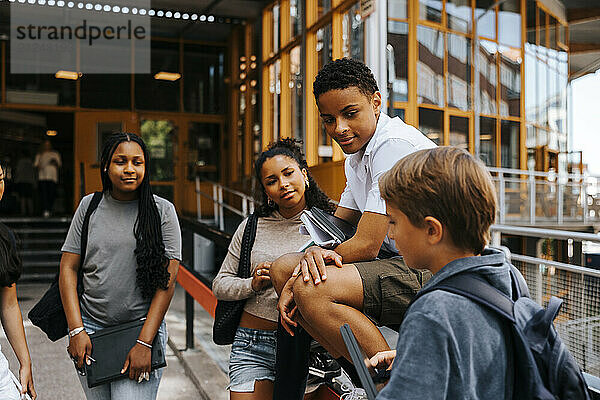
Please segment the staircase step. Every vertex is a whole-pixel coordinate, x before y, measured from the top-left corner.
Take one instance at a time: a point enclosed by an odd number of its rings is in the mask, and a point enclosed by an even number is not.
[[[20,253],[22,257],[41,256],[51,256],[62,255],[62,252],[57,250],[22,250]]]
[[[19,234],[17,235],[30,234],[65,234],[68,232],[68,228],[14,228],[16,229],[12,229],[14,233]]]

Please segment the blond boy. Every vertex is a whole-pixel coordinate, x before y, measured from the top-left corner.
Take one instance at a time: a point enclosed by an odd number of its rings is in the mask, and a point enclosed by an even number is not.
[[[495,191],[489,174],[481,162],[462,149],[450,147],[440,147],[416,152],[405,157],[381,178],[379,184],[389,218],[389,233],[409,268],[426,268],[434,274],[423,290],[459,273],[466,272],[475,273],[509,296],[511,292],[510,272],[503,253],[485,248],[489,238],[489,228],[495,218],[496,208]],[[378,395],[378,399],[499,399],[510,398],[512,384],[510,354],[507,350],[505,329],[501,320],[489,310],[462,296],[439,290],[428,293],[417,299],[408,310],[402,323],[396,351],[378,353],[370,362],[380,368],[393,363],[391,378],[388,384]]]

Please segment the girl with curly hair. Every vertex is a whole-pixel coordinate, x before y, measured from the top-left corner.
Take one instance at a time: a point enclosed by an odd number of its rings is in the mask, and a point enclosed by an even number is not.
[[[244,230],[248,219],[242,222],[233,236],[228,252],[220,270],[213,282],[212,291],[219,300],[247,300],[232,347],[229,365],[230,389],[230,400],[272,399],[273,394],[273,383],[275,375],[276,332],[278,319],[277,296],[270,281],[269,269],[272,261],[284,254],[298,250],[308,243],[308,237],[298,233],[301,224],[300,215],[304,209],[315,206],[333,214],[334,205],[320,189],[308,171],[308,166],[297,143],[292,139],[282,139],[270,145],[267,150],[260,154],[255,164],[255,173],[261,189],[258,195],[261,204],[257,212],[259,216],[254,244],[250,256],[251,278],[245,279],[238,277],[238,267]]]
[[[149,174],[150,157],[143,140],[135,134],[117,133],[109,138],[103,148],[100,167],[103,191],[102,199],[90,218],[85,258],[81,266],[81,231],[84,217],[93,195],[83,198],[75,214],[62,250],[59,286],[69,328],[69,340],[68,352],[80,369],[84,363],[89,365],[92,346],[88,335],[99,329],[146,317],[136,344],[129,351],[121,373],[126,378],[88,389],[85,377],[80,377],[82,386],[88,400],[106,400],[155,399],[162,374],[162,369],[151,370],[151,348],[155,335],[159,337],[157,343],[165,349],[167,340],[164,317],[174,293],[176,276],[181,258],[181,235],[175,208],[170,202],[152,193]],[[83,268],[83,293],[79,297],[77,291],[77,276],[79,268]]]

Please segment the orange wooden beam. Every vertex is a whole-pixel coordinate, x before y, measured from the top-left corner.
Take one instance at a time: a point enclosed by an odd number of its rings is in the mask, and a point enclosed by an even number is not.
[[[195,276],[183,266],[180,266],[177,277],[177,281],[186,291],[189,294],[214,318],[217,300],[210,288],[209,288]]]

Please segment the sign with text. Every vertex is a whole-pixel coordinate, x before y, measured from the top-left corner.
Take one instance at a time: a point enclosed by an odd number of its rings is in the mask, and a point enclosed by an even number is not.
[[[26,74],[55,74],[60,71],[65,78],[72,74],[115,74],[150,73],[150,16],[146,15],[150,7],[150,0],[105,0],[102,5],[82,2],[46,0],[43,4],[34,4],[15,2],[10,4],[11,27],[10,36],[10,72]]]
[[[374,0],[361,0],[360,3],[360,12],[362,20],[363,20],[370,15],[375,11],[375,5],[376,1]]]

